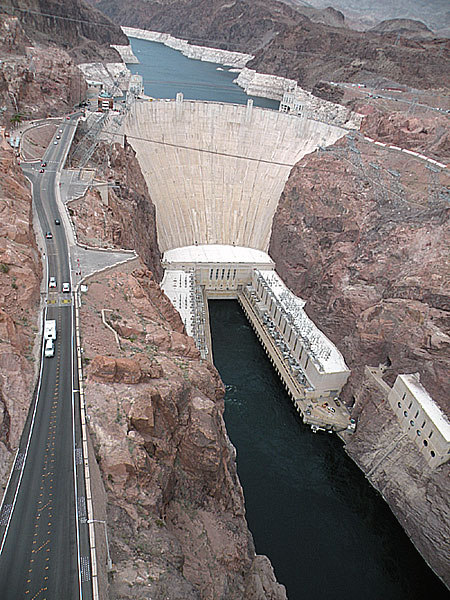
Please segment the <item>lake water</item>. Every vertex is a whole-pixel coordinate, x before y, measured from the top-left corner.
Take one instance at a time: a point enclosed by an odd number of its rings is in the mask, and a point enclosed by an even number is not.
[[[185,99],[192,99],[246,104],[249,98],[253,98],[255,106],[278,110],[279,102],[263,98],[249,96],[236,84],[232,83],[239,73],[231,73],[227,67],[218,64],[189,59],[179,52],[160,43],[131,38],[130,42],[134,53],[141,63],[128,65],[131,72],[142,76],[144,80],[144,88],[147,95],[157,98],[175,98],[177,92],[183,92]]]
[[[225,421],[229,435],[237,450],[238,473],[244,489],[248,522],[258,551],[270,557],[278,580],[286,586],[289,600],[443,600],[449,593],[420,557],[383,500],[368,483],[363,474],[346,455],[338,438],[328,434],[314,434],[301,421],[237,302],[229,301],[211,301],[210,308],[214,360],[226,386]],[[173,98],[181,90],[186,98],[246,104],[248,96],[231,81],[237,74],[216,70],[219,65],[187,59],[179,52],[157,43],[131,39],[132,49],[142,63],[129,68],[144,77],[145,91],[149,96]],[[255,105],[277,109],[278,102],[255,98]]]

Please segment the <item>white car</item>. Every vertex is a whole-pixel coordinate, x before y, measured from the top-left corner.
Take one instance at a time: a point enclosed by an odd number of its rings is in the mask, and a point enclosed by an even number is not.
[[[70,293],[70,283],[66,282],[65,281],[62,285],[62,292],[65,293]]]
[[[48,287],[51,288],[56,288],[57,286],[56,278],[52,276],[49,279],[49,283]]]
[[[46,358],[49,357],[53,357],[55,353],[55,349],[54,340],[52,339],[46,339],[45,342],[44,355]]]

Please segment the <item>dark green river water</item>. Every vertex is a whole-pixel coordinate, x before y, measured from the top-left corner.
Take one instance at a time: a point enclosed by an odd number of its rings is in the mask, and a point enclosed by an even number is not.
[[[229,435],[237,450],[238,473],[244,490],[248,523],[254,537],[257,551],[270,557],[279,581],[286,585],[289,600],[415,600],[448,598],[445,588],[423,561],[380,496],[369,484],[362,473],[343,451],[342,442],[334,435],[322,433],[314,434],[301,421],[237,302],[233,301],[211,301],[209,305],[213,343],[214,362],[226,386],[225,419]]]
[[[380,496],[374,491],[362,473],[343,451],[341,441],[334,435],[313,433],[300,421],[286,393],[236,301],[212,301],[210,311],[215,363],[226,386],[225,419],[229,435],[237,450],[238,473],[244,489],[248,521],[258,552],[269,555],[279,581],[287,587],[289,600],[440,600],[449,597],[448,592],[423,561]],[[217,69],[219,65],[187,59],[178,52],[159,44],[131,39],[132,47],[141,64],[129,66],[132,72],[143,75],[146,93],[154,97],[172,98],[181,90],[186,98],[241,103],[245,104],[248,98],[233,81],[237,74]],[[278,109],[278,102],[255,98],[255,105]]]

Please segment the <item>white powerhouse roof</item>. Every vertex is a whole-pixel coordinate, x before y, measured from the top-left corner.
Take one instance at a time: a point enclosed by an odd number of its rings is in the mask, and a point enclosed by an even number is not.
[[[307,341],[309,348],[305,347],[308,353],[319,365],[323,372],[332,373],[348,371],[348,368],[342,355],[336,347],[307,315],[303,309],[305,301],[298,297],[289,290],[275,271],[259,270],[258,272],[263,278],[274,294],[279,304],[291,316],[293,324],[302,338]]]
[[[266,267],[274,264],[268,254],[262,251],[250,248],[237,246],[213,244],[214,245],[195,245],[172,249],[165,252],[162,260],[167,263],[229,263],[260,264]]]
[[[450,440],[450,424],[446,416],[434,401],[420,382],[418,374],[414,373],[415,374],[401,374],[398,376],[404,383],[420,404],[425,412],[433,422],[448,443]]]

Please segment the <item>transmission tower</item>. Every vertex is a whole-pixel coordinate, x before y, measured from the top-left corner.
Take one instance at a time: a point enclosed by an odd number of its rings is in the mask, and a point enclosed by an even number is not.
[[[385,186],[384,187],[381,171],[381,167],[377,164],[373,162],[369,163],[370,171],[370,178],[372,183],[372,187],[374,191],[375,198],[378,203],[383,205],[389,202],[389,195]]]

